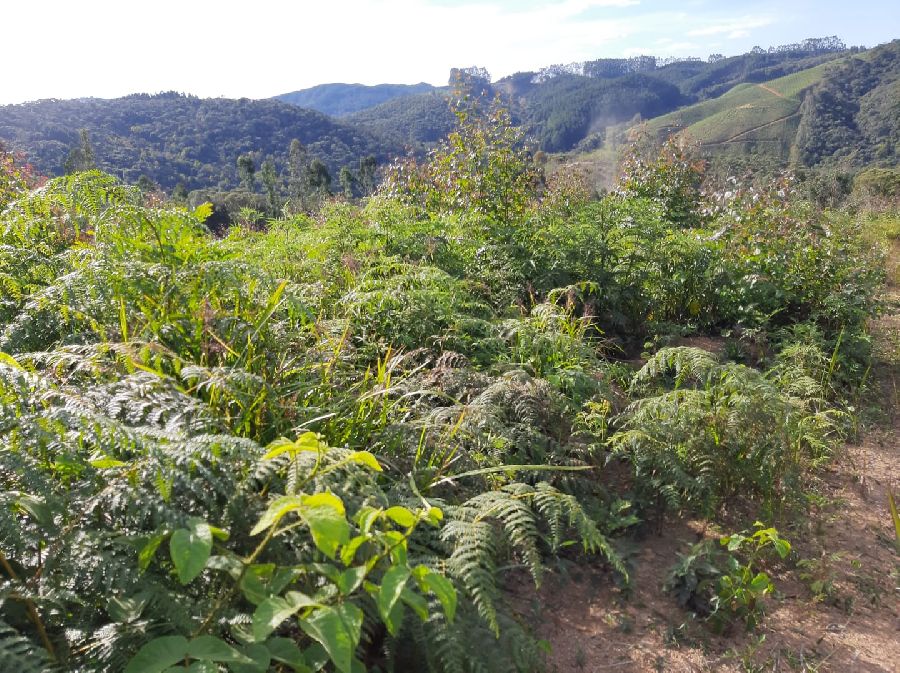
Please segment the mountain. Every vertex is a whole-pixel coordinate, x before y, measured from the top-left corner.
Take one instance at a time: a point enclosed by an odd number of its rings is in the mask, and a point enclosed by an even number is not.
[[[373,107],[391,100],[434,91],[435,87],[425,82],[413,85],[397,84],[381,84],[370,86],[358,84],[330,83],[279,95],[275,99],[304,108],[314,109],[330,116],[341,117]]]
[[[374,154],[381,164],[400,152],[402,148],[365,130],[342,123],[319,112],[273,100],[227,99],[205,99],[173,93],[153,95],[138,94],[116,99],[46,100],[19,105],[0,106],[0,139],[13,149],[24,151],[38,170],[48,175],[60,174],[69,151],[78,146],[80,129],[86,130],[95,154],[97,167],[133,183],[143,174],[167,190],[181,183],[188,189],[209,187],[228,189],[238,185],[237,157],[250,152],[258,166],[270,154],[279,170],[284,167],[292,138],[299,139],[311,156],[324,161],[334,177],[342,166],[358,166],[359,158]]]
[[[682,132],[711,152],[730,151],[745,153],[756,151],[776,155],[785,161],[789,158],[800,120],[799,112],[805,92],[824,77],[830,65],[825,64],[776,79],[754,84],[748,83],[739,84],[721,96],[697,103],[648,121],[643,128],[651,134],[663,137]]]
[[[457,120],[450,107],[450,94],[442,90],[436,90],[431,92],[392,100],[345,117],[344,121],[414,150],[422,146],[435,143],[447,135],[454,127]]]
[[[738,85],[744,83],[758,83],[779,78],[829,62],[848,54],[858,52],[859,48],[848,48],[836,38],[825,38],[821,40],[812,40],[796,45],[785,45],[767,50],[757,49],[748,53],[726,58],[711,57],[709,61],[687,60],[662,65],[653,72],[654,77],[676,84],[685,96],[700,101],[718,97]]]
[[[824,164],[848,164],[856,166],[875,164],[897,166],[900,162],[900,39],[891,43],[864,53],[843,63],[839,67],[829,71],[824,78],[808,91],[800,110],[801,118],[795,142],[796,156],[801,163],[810,166]]]
[[[801,73],[859,49],[849,49],[837,37],[811,39],[727,58],[715,55],[704,61],[697,59],[660,59],[649,56],[615,59],[603,59],[548,67],[537,71],[521,72],[494,82],[476,78],[476,86],[466,93],[483,96],[499,95],[510,110],[514,120],[525,128],[537,148],[550,152],[565,152],[585,144],[602,144],[608,127],[630,122],[636,117],[643,119],[653,118],[701,101],[715,99],[737,85],[763,82],[794,73]],[[448,90],[438,90],[388,101],[344,117],[347,121],[412,148],[433,143],[453,127],[454,117],[447,108]]]
[[[41,173],[58,175],[85,128],[98,167],[134,183],[143,175],[168,190],[181,183],[188,189],[229,190],[238,184],[237,158],[248,153],[258,168],[269,156],[283,176],[290,142],[297,137],[311,156],[323,160],[334,179],[343,167],[357,168],[361,157],[374,155],[380,165],[403,153],[422,154],[453,129],[456,119],[450,107],[451,98],[461,92],[484,102],[498,96],[537,149],[555,153],[597,151],[608,165],[614,165],[621,130],[647,119],[646,129],[660,137],[676,132],[689,133],[711,154],[728,159],[747,157],[781,166],[791,162],[812,166],[836,163],[896,165],[900,144],[899,41],[867,51],[848,47],[836,38],[819,38],[727,58],[664,60],[648,56],[588,61],[517,73],[494,82],[482,68],[451,70],[454,91],[429,85],[387,85],[328,84],[266,100],[203,99],[172,93],[154,95],[138,94],[117,99],[48,100],[0,107],[0,142],[26,153]],[[338,118],[293,104],[299,102],[342,116]]]
[[[663,114],[688,102],[676,86],[647,74],[635,73],[612,79],[599,79],[575,75],[561,75],[536,85],[510,99],[514,112],[543,151],[557,152],[570,150],[587,136],[608,126],[631,120],[634,116],[651,117]]]
[[[863,52],[844,56],[780,77],[762,82],[740,84],[721,95],[652,119],[643,126],[646,131],[659,137],[680,133],[699,143],[708,155],[726,159],[746,155],[765,156],[780,165],[793,164],[812,166],[841,163],[860,166],[871,163],[895,165],[900,157],[900,40]]]
[[[631,120],[635,115],[655,116],[676,108],[687,101],[676,86],[642,74],[633,74],[613,79],[597,79],[579,75],[562,74],[542,82],[531,82],[529,73],[528,81],[511,84],[509,78],[494,84],[481,80],[463,92],[484,102],[497,95],[510,110],[515,123],[523,125],[538,148],[552,152],[569,150],[591,132],[606,125]],[[393,100],[348,116],[343,120],[414,150],[435,143],[453,129],[456,119],[450,107],[451,94],[443,89]]]

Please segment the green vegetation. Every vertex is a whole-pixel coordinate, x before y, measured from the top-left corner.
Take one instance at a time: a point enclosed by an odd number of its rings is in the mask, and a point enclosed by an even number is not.
[[[386,102],[432,91],[435,87],[425,82],[413,85],[391,84],[382,84],[371,86],[356,84],[346,84],[334,83],[320,85],[305,89],[276,96],[278,100],[301,107],[316,110],[330,116],[342,117],[379,105]]]
[[[896,41],[867,52],[839,58],[777,78],[754,84],[742,83],[719,97],[706,100],[653,119],[645,125],[648,133],[658,136],[681,133],[701,144],[710,155],[734,159],[744,155],[756,155],[752,162],[759,163],[758,155],[771,157],[777,166],[792,164],[858,167],[876,163],[896,166],[895,146],[900,135],[896,106],[898,77],[900,73],[900,42]]]
[[[569,150],[590,134],[611,125],[631,120],[637,115],[643,118],[655,117],[684,104],[685,100],[676,86],[642,74],[634,74],[613,80],[597,79],[568,75],[556,76],[535,89],[524,104],[520,114],[524,124],[535,137],[541,149],[555,152]]]
[[[683,133],[712,152],[725,151],[744,153],[759,151],[773,154],[785,162],[789,157],[799,122],[799,113],[803,92],[824,77],[831,64],[825,64],[777,79],[758,84],[740,84],[722,96],[699,103],[654,119],[646,124],[646,129],[650,134],[664,135],[674,132]]]
[[[390,139],[398,145],[415,149],[435,144],[449,134],[454,128],[455,118],[450,107],[450,99],[445,92],[430,92],[425,94],[394,99],[377,106],[349,115],[345,121]]]
[[[611,135],[610,129],[638,118],[651,119],[695,102],[713,99],[741,84],[763,82],[795,73],[802,89],[809,87],[819,76],[816,66],[833,61],[849,51],[837,38],[825,38],[727,58],[711,58],[706,62],[695,59],[671,62],[646,56],[623,59],[602,59],[563,66],[552,66],[537,72],[521,72],[491,83],[482,76],[479,83],[488,95],[499,94],[510,110],[514,121],[524,127],[535,147],[548,152],[569,151],[584,144],[595,145],[604,143]],[[347,119],[381,135],[415,146],[419,143],[432,144],[450,130],[452,118],[440,103],[445,94],[430,93],[398,99],[360,111]],[[789,89],[782,94],[792,99],[801,92]]]
[[[733,534],[720,538],[718,546],[713,539],[695,545],[689,554],[682,556],[670,574],[665,589],[674,594],[680,605],[710,620],[716,629],[722,631],[739,621],[751,628],[759,622],[763,613],[763,599],[774,591],[775,587],[767,573],[759,570],[760,563],[767,555],[785,559],[791,552],[791,545],[774,529],[756,521],[754,532]]]
[[[272,100],[252,100],[204,99],[172,93],[154,95],[138,94],[112,100],[84,99],[66,101],[52,100],[0,107],[0,136],[10,147],[27,152],[30,161],[45,175],[62,175],[66,169],[79,170],[96,167],[134,184],[142,174],[167,191],[180,184],[189,190],[204,188],[222,190],[238,187],[237,157],[250,154],[258,167],[271,155],[279,173],[287,171],[288,152],[292,139],[298,139],[312,156],[324,162],[335,177],[342,166],[356,167],[360,159],[373,154],[382,164],[402,150],[362,129],[332,119],[320,113]],[[82,157],[86,135],[94,155],[87,164]]]
[[[17,158],[2,154],[0,179],[0,669],[21,671],[408,671],[538,671],[544,651],[505,593],[513,577],[539,583],[553,559],[604,564],[624,584],[631,580],[618,540],[646,522],[690,513],[715,521],[738,493],[747,519],[779,520],[802,510],[816,474],[853,426],[855,401],[871,365],[866,320],[878,312],[882,257],[853,214],[814,210],[788,183],[701,196],[702,163],[674,144],[659,157],[633,156],[616,191],[598,200],[573,178],[544,184],[504,109],[460,109],[459,127],[424,160],[396,163],[378,192],[360,205],[326,198],[326,176],[296,143],[292,177],[303,198],[322,185],[320,209],[212,235],[207,225],[213,208],[161,202],[96,170],[55,178],[36,191]],[[705,550],[712,585],[693,564],[675,572],[723,623],[759,621],[761,601],[775,586],[760,564],[770,548],[783,558],[790,548],[773,527],[723,539],[723,559]],[[249,189],[273,170],[239,153],[232,162]],[[725,355],[673,341],[692,336],[718,338],[726,334]],[[373,183],[372,162],[362,162],[359,180]]]
[[[804,101],[803,118],[797,134],[797,151],[800,159],[805,165],[830,164],[847,164],[855,166],[877,163],[896,166],[900,155],[900,117],[897,103],[900,92],[900,39],[889,44],[849,60],[833,71],[815,87]]]
[[[0,137],[15,150],[24,151],[43,174],[58,175],[96,167],[149,191],[154,184],[167,192],[204,190],[191,203],[213,200],[222,221],[237,222],[242,208],[277,216],[273,204],[288,201],[286,190],[273,199],[273,190],[258,182],[238,195],[229,193],[243,183],[236,164],[238,157],[249,156],[259,170],[269,160],[279,183],[285,182],[290,171],[289,146],[295,138],[328,169],[336,192],[341,171],[346,169],[342,190],[352,198],[372,193],[353,180],[360,160],[373,155],[381,166],[399,156],[422,157],[453,130],[456,119],[449,105],[461,93],[486,100],[499,96],[515,124],[523,129],[533,149],[545,152],[599,152],[582,160],[608,163],[598,186],[611,187],[609,176],[618,159],[624,129],[644,119],[659,138],[683,128],[731,174],[748,165],[771,174],[788,164],[854,171],[869,164],[896,166],[897,124],[897,44],[869,50],[849,49],[837,38],[821,38],[726,58],[664,60],[646,56],[623,59],[603,59],[515,74],[492,83],[487,72],[477,68],[452,70],[450,86],[327,84],[261,101],[194,98],[173,93],[155,95],[139,94],[115,100],[49,100],[0,107]]]

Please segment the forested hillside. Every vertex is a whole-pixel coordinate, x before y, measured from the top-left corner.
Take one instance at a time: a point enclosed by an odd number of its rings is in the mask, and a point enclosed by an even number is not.
[[[335,177],[343,166],[357,166],[361,158],[372,154],[381,162],[401,151],[399,147],[360,128],[341,123],[321,113],[272,100],[203,99],[171,93],[155,95],[134,95],[117,99],[50,100],[0,107],[0,139],[13,149],[25,151],[32,163],[45,175],[60,175],[71,152],[80,148],[80,129],[86,130],[97,167],[133,183],[143,175],[169,191],[180,183],[188,189],[207,187],[223,189],[236,187],[240,182],[237,158],[249,154],[257,168],[270,156],[279,172],[283,171],[292,140],[297,138],[311,155],[322,160]]]
[[[737,86],[721,96],[692,105],[651,120],[643,126],[643,130],[662,139],[673,133],[683,133],[693,141],[701,144],[705,152],[718,155],[755,153],[772,156],[784,165],[790,158],[800,120],[800,108],[806,92],[827,74],[830,64],[825,64],[776,79],[754,84],[746,83]]]
[[[860,48],[849,48],[836,38],[826,38],[822,40],[811,40],[795,45],[785,45],[767,50],[758,49],[749,53],[725,58],[712,56],[706,61],[679,61],[659,68],[653,73],[657,77],[677,85],[684,94],[698,101],[717,97],[737,85],[745,82],[756,83],[778,78],[828,62],[848,53],[860,52]]]
[[[436,91],[429,93],[395,99],[348,116],[344,120],[410,148],[420,148],[424,145],[433,144],[447,135],[452,129],[456,121],[450,107],[452,97],[449,92]]]
[[[688,101],[676,86],[643,74],[634,74],[615,79],[596,79],[573,75],[560,75],[534,87],[514,98],[519,118],[541,149],[552,152],[566,151],[572,148],[591,133],[602,131],[608,126],[631,120],[636,116],[646,118],[658,116],[678,107]]]
[[[845,163],[858,166],[874,163],[895,166],[900,160],[900,39],[889,44],[843,61],[808,92],[800,111],[802,117],[796,139],[797,157],[804,165],[833,164]]]
[[[535,148],[551,152],[569,151],[590,136],[599,134],[601,141],[607,127],[640,118],[647,119],[659,116],[695,102],[717,97],[736,85],[748,82],[760,82],[813,68],[851,51],[836,37],[811,40],[727,58],[713,54],[705,62],[698,59],[666,60],[648,56],[620,59],[606,59],[548,67],[538,71],[520,72],[494,82],[476,77],[478,95],[484,90],[501,96],[516,122],[524,126]],[[432,143],[447,132],[453,121],[437,94],[431,93],[392,101],[356,113],[347,119],[387,137],[410,144]]]
[[[302,107],[316,110],[331,116],[342,117],[372,107],[391,100],[429,92],[435,89],[433,85],[425,83],[411,85],[397,84],[382,84],[371,86],[356,84],[333,83],[320,85],[305,89],[279,95],[275,99]]]
[[[692,140],[701,144],[708,155],[727,161],[750,155],[774,165],[861,167],[872,164],[892,166],[897,164],[900,126],[900,40],[864,52],[850,54],[774,79],[752,84],[740,84],[724,94],[650,120],[642,129],[662,139],[673,133],[683,133]]]

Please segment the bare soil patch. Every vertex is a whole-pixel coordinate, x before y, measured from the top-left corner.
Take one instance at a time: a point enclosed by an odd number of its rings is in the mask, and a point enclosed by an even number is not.
[[[665,578],[678,556],[699,540],[724,533],[699,520],[671,519],[624,551],[632,568],[631,585],[622,588],[599,564],[593,567],[562,562],[555,573],[548,573],[536,599],[524,582],[509,591],[523,618],[549,643],[548,670],[554,673],[587,672],[810,671],[856,673],[900,671],[900,561],[887,502],[888,488],[900,489],[900,413],[898,406],[898,374],[900,370],[900,323],[896,288],[890,288],[891,311],[871,326],[877,342],[873,371],[880,422],[856,445],[848,445],[821,476],[815,500],[807,515],[797,522],[778,524],[784,535],[793,542],[796,555],[786,564],[770,569],[779,593],[768,601],[766,617],[753,633],[740,627],[725,636],[716,635],[661,591]],[[718,352],[722,344],[693,342],[689,343]],[[750,527],[752,520],[736,526]]]
[[[548,670],[553,672],[608,671],[840,671],[845,672],[900,671],[900,595],[897,590],[899,558],[893,546],[893,531],[886,503],[887,486],[900,478],[896,433],[884,430],[870,436],[862,446],[849,448],[822,480],[823,502],[806,521],[787,532],[799,557],[813,561],[813,566],[791,563],[772,571],[780,594],[769,601],[767,617],[755,632],[736,631],[723,637],[714,634],[662,592],[662,585],[677,556],[714,531],[697,520],[667,521],[660,532],[634,542],[629,561],[633,567],[630,588],[619,587],[601,567],[581,569],[564,566],[546,578],[536,600],[530,599],[531,587],[512,592],[526,619],[551,646]],[[810,586],[819,579],[825,586],[817,594]]]

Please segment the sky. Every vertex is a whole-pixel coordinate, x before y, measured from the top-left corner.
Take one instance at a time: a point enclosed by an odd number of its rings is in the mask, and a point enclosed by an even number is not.
[[[0,0],[0,43],[6,56],[0,80],[0,105],[47,98],[114,97],[139,92],[179,91],[205,97],[267,97],[329,82],[446,84],[451,67],[485,66],[495,79],[557,63],[637,55],[706,57],[711,53],[730,55],[814,37],[838,35],[849,45],[873,46],[900,37],[900,3],[896,0],[583,0],[239,0],[39,0]]]

